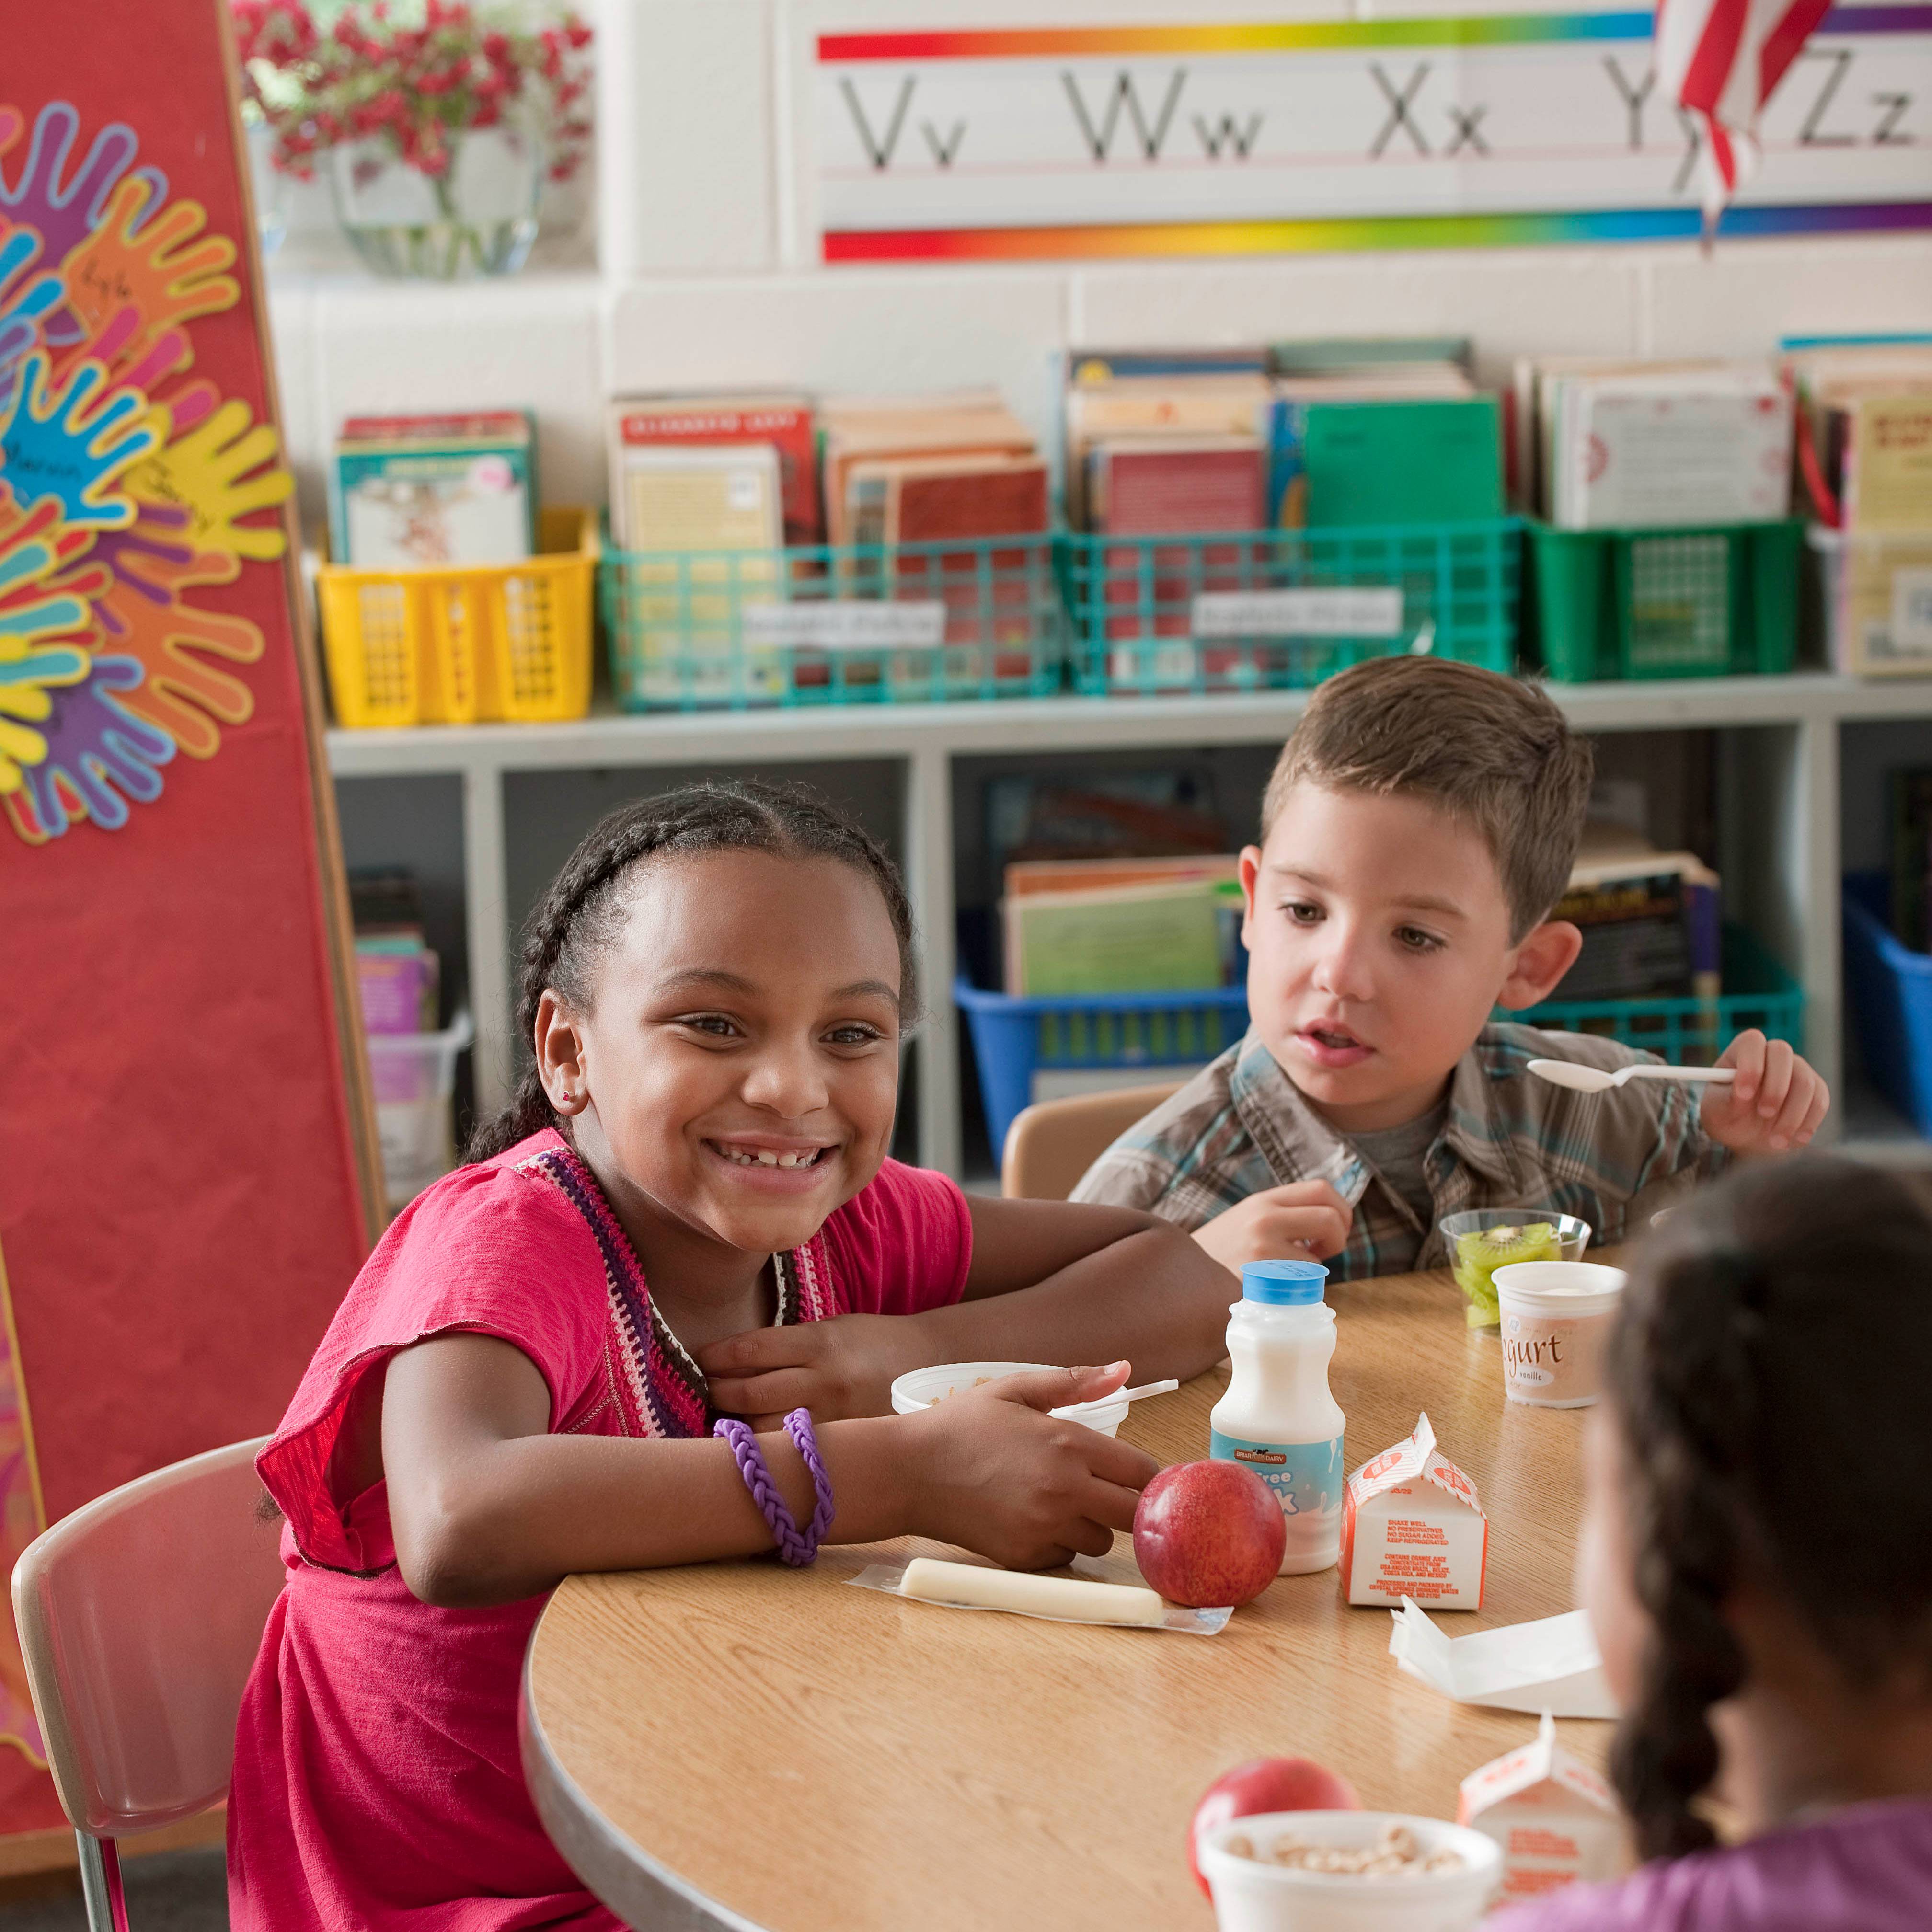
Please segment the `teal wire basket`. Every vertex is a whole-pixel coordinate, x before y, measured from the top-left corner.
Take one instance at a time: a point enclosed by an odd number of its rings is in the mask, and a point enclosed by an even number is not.
[[[1553,1030],[1600,1035],[1649,1052],[1673,1064],[1712,1064],[1737,1034],[1753,1028],[1802,1049],[1805,998],[1799,983],[1746,928],[1726,926],[1723,934],[1722,994],[1714,1000],[1676,998],[1584,1002],[1552,1001],[1519,1012],[1498,1010],[1496,1018]]]
[[[1065,538],[1062,555],[1072,625],[1073,682],[1082,694],[1166,695],[1307,687],[1368,658],[1426,652],[1510,674],[1516,666],[1521,580],[1521,521],[1505,518],[1469,524],[1143,537],[1076,533]]]
[[[1051,535],[882,546],[795,547],[773,550],[605,550],[599,568],[600,595],[616,701],[628,711],[673,711],[875,703],[950,702],[1052,694],[1061,687],[1068,628]]]

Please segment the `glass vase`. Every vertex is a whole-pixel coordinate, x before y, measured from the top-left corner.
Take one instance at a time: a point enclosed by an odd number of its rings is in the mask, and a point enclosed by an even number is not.
[[[428,176],[404,160],[386,139],[376,137],[338,146],[330,152],[330,176],[338,220],[352,248],[366,265],[381,275],[454,280],[514,273],[524,266],[538,230],[538,206],[545,174],[542,143],[522,130],[497,128],[466,130],[451,136],[451,164],[442,176]]]

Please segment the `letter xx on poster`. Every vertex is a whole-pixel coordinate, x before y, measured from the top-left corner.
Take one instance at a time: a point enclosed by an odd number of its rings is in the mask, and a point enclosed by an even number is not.
[[[1698,129],[1658,93],[1652,67],[1652,15],[1624,12],[1190,26],[829,33],[816,43],[814,220],[827,262],[1151,254],[1672,238],[1699,232]],[[1761,128],[1764,166],[1724,218],[1725,235],[1862,232],[1932,226],[1932,4],[1838,7],[1828,14],[1768,107]]]

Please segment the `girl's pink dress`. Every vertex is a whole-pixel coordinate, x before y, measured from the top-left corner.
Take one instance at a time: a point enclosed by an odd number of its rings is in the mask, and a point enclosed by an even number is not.
[[[515,1932],[537,1927],[614,1928],[620,1923],[580,1886],[541,1828],[520,1774],[516,1718],[522,1658],[545,1597],[484,1610],[436,1609],[413,1598],[397,1569],[383,1484],[345,1496],[332,1478],[332,1454],[356,1402],[380,1395],[369,1375],[397,1350],[441,1332],[470,1331],[501,1336],[530,1358],[550,1388],[552,1432],[638,1437],[699,1436],[709,1426],[700,1376],[653,1310],[629,1243],[586,1167],[556,1132],[545,1130],[494,1160],[456,1171],[418,1198],[394,1223],[350,1288],[257,1469],[286,1518],[281,1548],[288,1573],[241,1707],[228,1827],[230,1921],[236,1931]],[[890,1162],[804,1247],[778,1258],[781,1323],[853,1312],[912,1314],[959,1299],[971,1258],[970,1224],[964,1196],[950,1179]]]

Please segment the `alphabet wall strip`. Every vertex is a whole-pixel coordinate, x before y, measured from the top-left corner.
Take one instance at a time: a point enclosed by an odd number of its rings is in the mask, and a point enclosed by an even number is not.
[[[1226,25],[826,34],[816,46],[814,227],[828,263],[1691,238],[1700,231],[1697,127],[1658,94],[1648,11]],[[1744,236],[1932,226],[1932,6],[1840,7],[1828,16],[1770,104],[1762,127],[1765,167],[1725,216],[1721,233]]]

